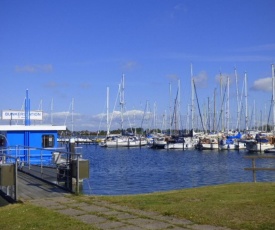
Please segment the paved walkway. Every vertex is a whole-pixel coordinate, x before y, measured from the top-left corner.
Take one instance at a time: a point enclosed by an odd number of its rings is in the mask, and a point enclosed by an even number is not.
[[[29,202],[35,205],[51,209],[65,215],[68,215],[79,220],[103,230],[133,230],[156,229],[160,230],[171,229],[175,230],[180,229],[205,230],[228,230],[228,228],[205,225],[198,225],[188,220],[165,216],[152,212],[143,211],[102,201],[93,201],[93,204],[84,203],[80,203],[71,198],[65,197],[54,197],[52,198],[47,198],[43,199],[31,200]]]

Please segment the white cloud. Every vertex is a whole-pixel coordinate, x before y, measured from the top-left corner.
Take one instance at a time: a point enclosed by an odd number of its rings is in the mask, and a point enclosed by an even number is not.
[[[193,77],[196,87],[206,87],[207,85],[207,78],[208,80],[207,73],[205,71],[201,71],[198,75],[194,76]]]
[[[31,65],[17,66],[16,65],[15,70],[16,72],[25,73],[23,72],[28,73],[34,73],[41,72],[46,73],[51,72],[53,71],[53,67],[52,64],[40,64],[36,65]]]
[[[272,78],[262,78],[257,80],[256,80],[251,88],[252,89],[258,91],[272,91]]]
[[[273,61],[275,57],[271,55],[260,55],[262,54],[257,55],[253,54],[253,55],[234,55],[214,56],[208,55],[206,56],[198,54],[178,53],[165,53],[165,54],[161,56],[161,58],[168,59],[182,60],[189,61],[191,60],[197,62],[195,61],[215,62],[231,62],[235,63],[238,62],[250,62],[267,61],[271,62]]]
[[[43,85],[47,88],[65,88],[69,86],[69,84],[67,82],[59,83],[55,81],[50,81],[46,83]]]
[[[59,112],[50,113],[44,112],[43,115],[43,122],[37,121],[31,121],[31,124],[40,124],[64,125],[70,130],[78,131],[85,130],[94,131],[103,130],[107,130],[106,118],[106,114],[102,113],[103,114],[95,114],[97,115],[74,113],[73,115],[68,111],[63,111]],[[141,123],[143,126],[144,129],[148,127],[151,123],[152,116],[148,116],[148,111],[144,117],[144,112],[140,110],[130,110],[125,112],[124,117],[124,128],[137,127],[141,127]],[[111,125],[110,130],[121,129],[121,111],[115,111],[112,113],[110,113],[110,119]],[[0,124],[8,124],[9,121],[0,120]],[[143,124],[141,119],[144,119]],[[112,115],[113,117],[111,121]]]
[[[261,45],[250,47],[243,48],[238,50],[241,51],[247,51],[249,52],[254,51],[252,52],[257,51],[274,51],[275,49],[275,44],[263,44],[265,45]]]
[[[129,61],[125,63],[124,63],[122,67],[123,71],[130,71],[138,67],[138,63],[134,61]]]
[[[166,76],[169,80],[169,81],[173,82],[171,81],[178,81],[179,78],[178,75],[174,74],[170,74]]]

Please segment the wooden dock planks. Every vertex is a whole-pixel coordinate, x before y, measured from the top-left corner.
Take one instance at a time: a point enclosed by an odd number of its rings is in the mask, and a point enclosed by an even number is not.
[[[19,200],[25,201],[27,200],[40,199],[50,197],[61,197],[65,195],[70,194],[71,193],[55,185],[45,182],[44,181],[27,174],[22,172],[18,172],[18,196]]]

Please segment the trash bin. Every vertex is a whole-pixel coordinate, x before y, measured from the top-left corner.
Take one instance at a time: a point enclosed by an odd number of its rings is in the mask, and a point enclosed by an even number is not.
[[[0,164],[0,186],[11,186],[15,184],[15,168],[14,164]]]
[[[82,179],[89,178],[89,160],[83,159],[79,159],[79,179]],[[75,178],[77,177],[77,160],[72,160],[72,177]]]

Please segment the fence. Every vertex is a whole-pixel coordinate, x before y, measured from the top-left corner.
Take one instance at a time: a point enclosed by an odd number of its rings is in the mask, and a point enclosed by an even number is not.
[[[252,167],[250,168],[244,168],[244,170],[248,170],[252,171],[253,175],[253,182],[256,182],[256,172],[259,171],[275,171],[275,168],[269,167],[256,167],[256,159],[275,159],[275,156],[245,156],[244,158],[253,160],[252,161]]]

